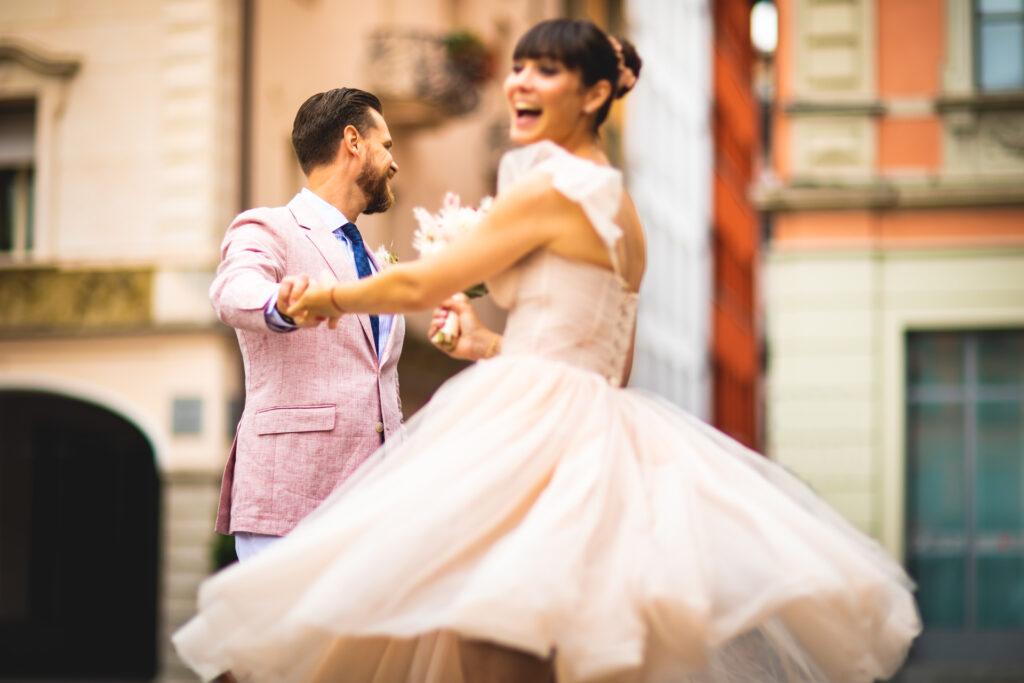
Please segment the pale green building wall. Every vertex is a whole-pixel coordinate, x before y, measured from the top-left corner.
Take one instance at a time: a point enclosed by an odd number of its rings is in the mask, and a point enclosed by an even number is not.
[[[769,456],[794,471],[859,528],[880,540],[895,557],[903,557],[904,513],[905,338],[907,331],[933,329],[1024,328],[1024,248],[1004,248],[996,250],[770,251],[766,256],[766,333],[768,352],[766,375],[766,449]]]

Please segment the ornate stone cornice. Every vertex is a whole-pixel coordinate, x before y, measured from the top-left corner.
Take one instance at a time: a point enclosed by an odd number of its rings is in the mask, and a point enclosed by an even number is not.
[[[14,61],[29,69],[42,75],[65,78],[73,76],[81,66],[80,61],[72,58],[47,55],[35,49],[30,49],[20,44],[8,40],[0,39],[0,62],[7,61]]]
[[[96,330],[117,330],[146,328],[152,325],[151,303],[153,275],[151,269],[95,269],[21,268],[0,268],[0,338],[21,335],[46,333],[65,334]]]
[[[925,102],[927,107],[939,113],[964,112],[1024,112],[1024,92],[1009,92],[1005,93],[981,93],[954,95],[947,95]],[[795,117],[806,116],[881,116],[896,112],[897,103],[890,101],[854,101],[842,102],[801,99],[787,102],[782,105],[782,109],[787,115]]]
[[[1024,92],[1009,92],[1007,93],[984,93],[946,96],[939,98],[935,104],[936,110],[940,112],[979,111],[1013,111],[1024,112]]]
[[[797,100],[784,104],[784,112],[791,116],[880,116],[886,112],[886,106],[878,101],[856,102],[826,102],[806,100]]]
[[[1024,205],[1024,181],[990,183],[939,183],[928,185],[914,185],[882,182],[871,184],[850,185],[834,184],[793,184],[774,187],[755,186],[752,191],[752,200],[758,210],[779,212],[817,210],[918,208],[947,208],[952,207]]]

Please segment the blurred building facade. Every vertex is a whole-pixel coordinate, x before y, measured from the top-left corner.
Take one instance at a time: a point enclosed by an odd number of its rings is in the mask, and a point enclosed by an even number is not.
[[[644,59],[640,80],[628,99],[630,115],[626,121],[625,156],[628,188],[645,223],[647,235],[647,267],[638,313],[635,356],[630,384],[662,395],[707,420],[711,415],[710,322],[711,274],[711,187],[709,170],[712,164],[711,123],[712,71],[709,56],[712,51],[712,18],[708,0],[685,0],[674,3],[629,3],[629,32]]]
[[[309,94],[345,84],[381,94],[401,170],[394,183],[398,201],[390,212],[359,221],[369,245],[386,244],[403,259],[413,259],[411,208],[436,209],[448,189],[472,204],[493,192],[498,159],[507,148],[507,116],[500,86],[516,38],[533,23],[552,16],[585,16],[636,41],[646,64],[636,92],[614,108],[604,132],[651,234],[633,380],[706,418],[714,418],[715,364],[712,353],[716,283],[712,264],[716,225],[746,225],[721,214],[713,188],[712,95],[721,86],[743,88],[742,77],[711,78],[718,11],[706,0],[627,2],[620,0],[333,0],[42,0],[0,3],[0,561],[0,677],[192,679],[168,645],[168,635],[193,613],[197,585],[216,565],[211,528],[221,473],[243,399],[240,360],[234,333],[214,319],[207,297],[224,230],[237,211],[250,206],[284,204],[303,183],[290,146],[291,120]],[[413,315],[401,369],[405,413],[414,412],[442,380],[461,367],[430,348],[423,338],[428,316]],[[467,31],[487,49],[455,64],[449,46],[466,43]],[[735,5],[728,30],[736,34],[748,0],[718,1],[717,6]],[[503,313],[483,300],[478,309],[491,324],[501,325]],[[726,59],[746,59],[743,47],[733,34]],[[726,183],[733,197],[742,179]],[[728,114],[719,126],[737,125]]]
[[[210,512],[216,500],[216,470],[230,445],[241,392],[237,343],[213,315],[206,295],[223,231],[239,207],[241,13],[237,2],[96,0],[88,2],[0,2],[0,193],[3,210],[0,237],[0,631],[0,678],[149,680],[168,662],[167,632],[190,611],[197,582],[210,569]]]
[[[749,446],[761,447],[760,406],[760,329],[757,287],[760,253],[756,215],[748,195],[758,146],[756,109],[751,82],[753,59],[749,32],[750,0],[676,0],[669,2],[636,2],[627,4],[628,28],[644,59],[642,77],[630,98],[624,145],[628,188],[645,223],[648,241],[648,267],[639,307],[636,350],[630,386],[650,390],[689,410]]]
[[[989,680],[982,669],[1020,661],[1024,630],[1024,82],[1024,4],[1019,0],[779,0],[779,43],[776,55],[771,161],[756,190],[757,204],[771,213],[766,269],[767,367],[767,442],[770,455],[801,474],[846,516],[904,560],[916,580],[926,631],[915,647],[912,662],[971,672],[953,680]]]

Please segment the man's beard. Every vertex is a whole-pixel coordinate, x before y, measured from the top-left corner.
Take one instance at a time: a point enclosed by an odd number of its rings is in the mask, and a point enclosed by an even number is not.
[[[367,207],[361,212],[368,215],[387,211],[391,206],[394,200],[394,196],[388,184],[388,170],[386,169],[377,176],[370,166],[365,165],[356,180],[356,185],[363,191],[367,198]]]

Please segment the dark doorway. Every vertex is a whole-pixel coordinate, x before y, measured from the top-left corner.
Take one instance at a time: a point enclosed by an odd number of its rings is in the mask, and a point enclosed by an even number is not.
[[[99,679],[148,680],[155,676],[157,665],[157,611],[160,490],[152,447],[142,433],[124,418],[96,405],[52,393],[0,390],[0,679],[95,680]]]

